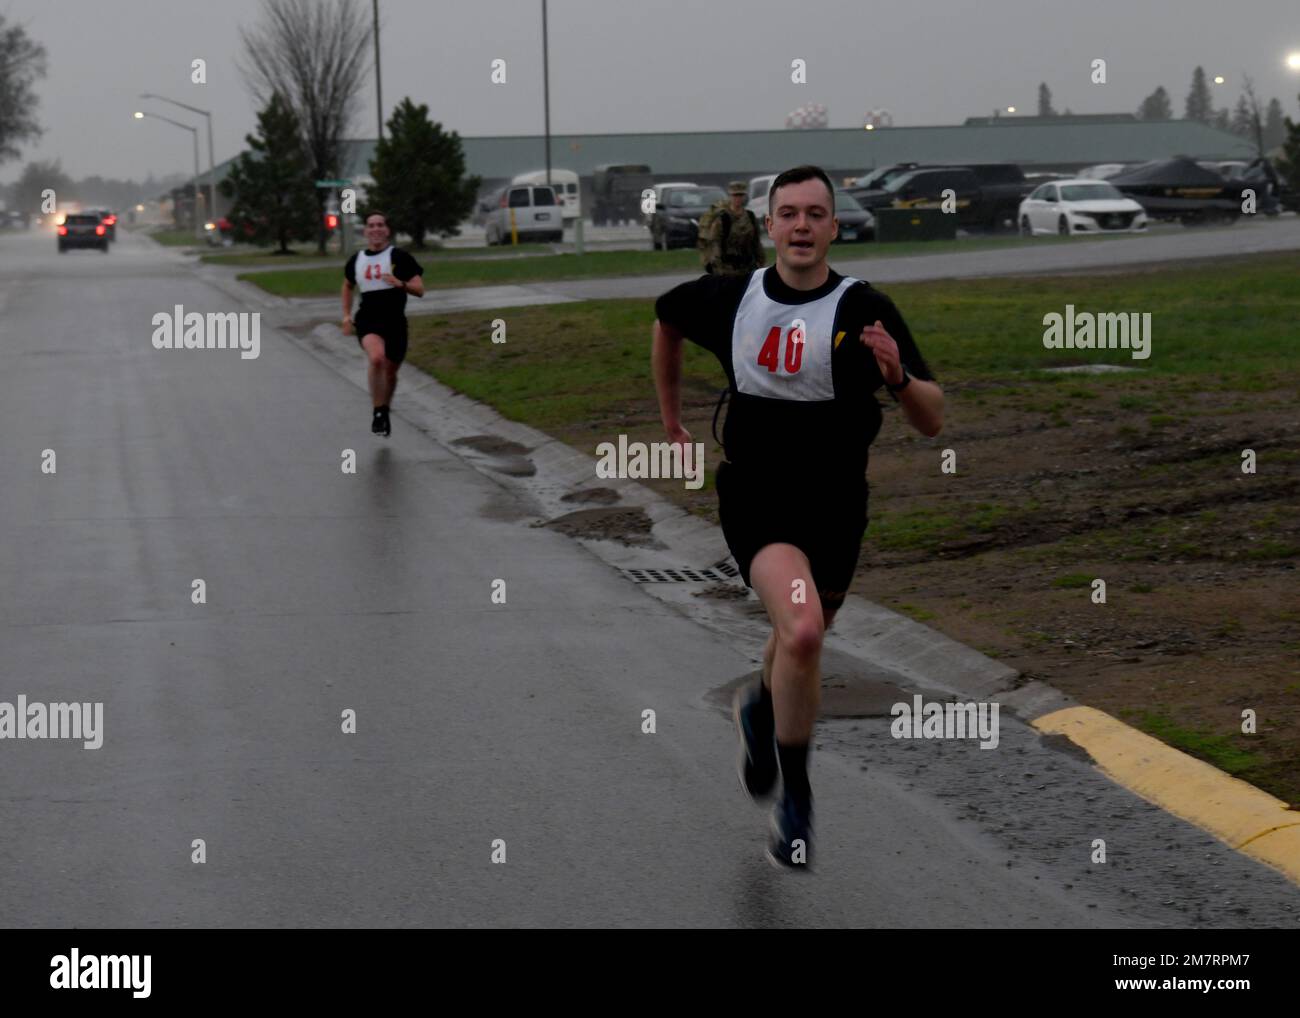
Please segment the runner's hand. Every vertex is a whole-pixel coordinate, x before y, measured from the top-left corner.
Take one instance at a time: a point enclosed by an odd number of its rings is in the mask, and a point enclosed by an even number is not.
[[[683,427],[679,426],[675,429],[666,429],[668,438],[671,445],[680,445],[689,446],[691,443],[691,434]],[[685,456],[685,448],[681,451]]]
[[[343,317],[341,324],[343,335],[355,335],[355,330],[352,318],[350,317]]]
[[[380,278],[390,286],[398,288],[405,288],[405,283],[390,273],[384,273]]]
[[[896,342],[883,327],[881,321],[877,320],[873,325],[865,326],[860,337],[861,341],[874,355],[882,377],[889,384],[897,385],[903,382],[903,371]]]

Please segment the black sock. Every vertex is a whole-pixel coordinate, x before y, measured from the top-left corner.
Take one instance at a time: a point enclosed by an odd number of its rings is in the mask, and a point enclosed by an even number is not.
[[[763,684],[760,677],[759,688],[759,694],[753,705],[750,715],[750,722],[757,736],[770,739],[774,733],[774,711],[772,695],[770,688]]]
[[[807,770],[809,743],[788,745],[778,741],[777,748],[785,794],[804,807],[811,804],[811,792]]]

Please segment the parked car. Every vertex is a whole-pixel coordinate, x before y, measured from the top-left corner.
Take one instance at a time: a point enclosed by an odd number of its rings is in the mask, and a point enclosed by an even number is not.
[[[86,247],[99,248],[104,254],[109,252],[109,241],[106,228],[97,212],[69,213],[57,228],[58,252],[61,254],[74,247]]]
[[[700,186],[696,182],[678,181],[672,182],[664,182],[653,185],[652,189],[654,196],[654,207],[657,208],[662,201],[663,191],[669,188],[686,187],[696,187]],[[643,208],[643,217],[648,228],[653,212],[645,213]]]
[[[562,212],[553,189],[544,185],[523,185],[510,187],[504,190],[498,206],[488,216],[485,223],[487,245],[506,244],[511,243],[513,215],[515,231],[521,241],[526,240],[558,242],[563,240],[563,227]]]
[[[1043,183],[1019,204],[1018,221],[1021,235],[1055,234],[1064,235],[1146,231],[1150,220],[1139,203],[1126,197],[1109,182],[1084,178]]]
[[[1240,181],[1228,181],[1216,172],[1205,169],[1189,158],[1180,156],[1172,159],[1152,161],[1110,178],[1109,182],[1126,196],[1140,203],[1149,218],[1178,220],[1187,226],[1217,222],[1233,223],[1241,215],[1242,191],[1248,185]]]
[[[920,168],[938,168],[928,164],[922,164],[914,162],[904,162],[881,166],[858,178],[853,184],[846,186],[845,190],[861,202],[861,195],[866,192],[883,190],[891,182],[909,171]]]
[[[677,247],[690,247],[696,244],[698,237],[698,225],[701,217],[716,201],[726,201],[727,195],[721,188],[709,186],[691,186],[687,187],[666,187],[650,221],[649,228],[654,249],[670,250]]]
[[[482,227],[486,225],[486,220],[493,210],[499,207],[503,196],[507,189],[506,187],[499,187],[478,197],[476,202],[475,209],[471,217],[471,223],[476,226]]]
[[[1015,230],[1018,220],[1018,208],[1025,197],[1035,189],[1035,185],[1027,181],[1022,169],[1014,163],[966,163],[965,167],[973,173],[980,187],[978,225],[987,230],[996,231],[1004,229]]]
[[[954,167],[924,168],[907,171],[892,179],[886,187],[862,192],[849,191],[867,211],[873,212],[882,208],[936,208],[941,206],[944,191],[950,189],[954,192],[958,226],[965,228],[977,228],[983,225],[986,212],[980,205],[980,187],[975,176],[969,169]]]
[[[855,242],[866,241],[874,236],[874,217],[851,195],[843,189],[835,189],[835,215],[839,222],[839,230],[834,242]]]

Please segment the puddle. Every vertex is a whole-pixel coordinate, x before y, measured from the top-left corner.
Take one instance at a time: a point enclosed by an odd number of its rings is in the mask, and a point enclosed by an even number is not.
[[[615,541],[625,544],[649,547],[664,547],[651,534],[653,523],[641,506],[582,509],[533,526],[544,526],[571,537]]]

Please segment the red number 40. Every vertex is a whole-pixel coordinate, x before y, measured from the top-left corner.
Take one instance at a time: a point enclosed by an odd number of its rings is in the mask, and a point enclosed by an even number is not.
[[[786,372],[792,374],[797,373],[801,367],[802,355],[805,339],[802,326],[796,324],[786,331],[786,344],[784,362]],[[774,373],[778,370],[779,360],[779,349],[782,332],[779,326],[772,326],[757,358],[757,363],[767,368],[769,372]]]

